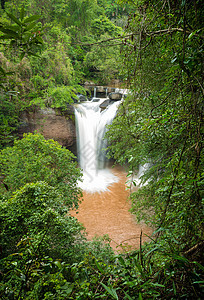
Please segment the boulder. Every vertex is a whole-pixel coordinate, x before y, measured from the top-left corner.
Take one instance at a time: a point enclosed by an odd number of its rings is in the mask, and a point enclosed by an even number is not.
[[[117,101],[121,100],[123,95],[121,93],[117,92],[112,92],[114,93],[110,93],[108,96],[110,100]]]
[[[104,101],[98,106],[102,109],[106,109],[109,104],[110,104],[110,100],[108,99]]]
[[[99,102],[100,98],[93,97],[91,101],[92,102]]]
[[[81,94],[80,94],[78,95],[77,95],[79,102],[83,102],[88,100],[87,99],[86,96],[85,96]]]

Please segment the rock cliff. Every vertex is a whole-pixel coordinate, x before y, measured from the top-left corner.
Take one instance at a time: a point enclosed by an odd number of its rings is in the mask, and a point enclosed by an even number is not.
[[[24,112],[22,116],[22,123],[18,131],[21,138],[23,135],[23,133],[32,132],[36,131],[43,134],[46,139],[52,139],[58,142],[63,146],[67,148],[76,154],[76,137],[74,119],[74,113],[72,109],[68,110],[63,114],[58,111],[51,108],[41,109],[34,112]]]

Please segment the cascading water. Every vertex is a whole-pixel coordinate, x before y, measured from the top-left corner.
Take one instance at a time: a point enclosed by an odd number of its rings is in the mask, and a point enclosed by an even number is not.
[[[110,169],[106,160],[105,153],[102,149],[107,147],[104,135],[106,130],[106,125],[111,123],[116,114],[120,101],[114,102],[103,111],[99,108],[106,105],[101,103],[106,99],[99,99],[94,97],[91,102],[84,102],[75,105],[76,124],[78,148],[78,157],[80,165],[83,170],[83,181],[78,183],[83,190],[83,200],[79,205],[79,211],[72,213],[86,229],[88,241],[96,235],[102,236],[106,234],[110,237],[112,247],[118,252],[120,245],[122,249],[140,248],[141,240],[137,237],[141,237],[141,229],[144,234],[143,240],[152,234],[151,229],[141,224],[136,224],[135,220],[129,211],[131,205],[127,200],[130,191],[126,189],[126,173],[122,167],[117,165]],[[140,174],[143,172],[141,168]]]
[[[107,142],[103,139],[106,131],[106,125],[110,125],[115,116],[120,102],[120,101],[115,102],[107,107],[104,111],[101,111],[100,104],[105,100],[100,98],[98,102],[84,102],[75,106],[75,114],[77,134],[77,145],[78,157],[80,166],[83,170],[83,181],[79,183],[80,187],[84,190],[92,193],[97,192],[101,192],[106,191],[109,185],[119,180],[106,166],[105,150],[102,150],[107,147]]]

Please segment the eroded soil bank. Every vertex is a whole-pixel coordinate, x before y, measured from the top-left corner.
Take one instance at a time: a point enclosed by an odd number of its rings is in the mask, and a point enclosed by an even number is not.
[[[86,229],[88,239],[90,240],[96,235],[100,236],[108,234],[111,240],[111,246],[116,250],[120,251],[123,249],[122,245],[129,248],[139,248],[141,231],[142,229],[142,241],[144,242],[148,240],[147,236],[151,236],[153,230],[144,224],[139,224],[135,221],[135,217],[129,212],[130,207],[130,203],[128,200],[129,191],[125,188],[126,175],[124,171],[121,167],[114,167],[113,173],[118,176],[120,180],[109,187],[109,191],[101,193],[92,193],[83,192],[83,200],[79,207],[78,214],[72,211],[72,215],[76,217],[84,225]]]

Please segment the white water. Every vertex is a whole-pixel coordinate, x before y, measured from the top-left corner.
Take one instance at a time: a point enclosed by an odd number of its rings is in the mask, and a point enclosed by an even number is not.
[[[106,168],[106,162],[105,151],[102,149],[107,147],[107,143],[104,139],[104,135],[106,131],[106,125],[110,125],[115,116],[120,102],[120,101],[115,102],[107,107],[103,112],[99,106],[105,99],[99,99],[99,102],[84,102],[75,106],[75,114],[77,134],[77,147],[79,163],[83,171],[83,175],[82,182],[79,183],[79,186],[84,190],[91,193],[98,192],[103,192],[108,190],[108,186],[113,183],[118,181],[118,178],[112,173],[110,169]]]
[[[137,187],[141,187],[147,185],[149,181],[148,180],[144,182],[142,181],[142,177],[149,168],[150,167],[150,163],[145,163],[144,165],[140,165],[139,167],[138,174],[137,172],[136,176],[134,176],[133,180],[135,183]]]

